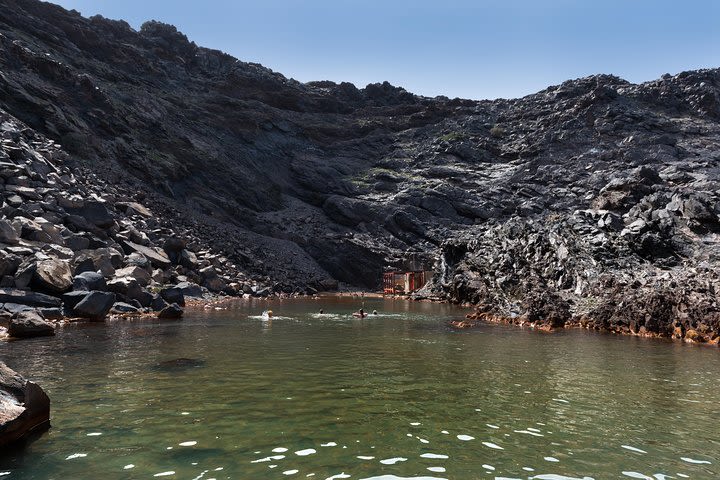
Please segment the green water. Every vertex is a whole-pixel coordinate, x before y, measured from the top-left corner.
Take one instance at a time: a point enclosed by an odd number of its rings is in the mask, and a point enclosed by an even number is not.
[[[268,304],[241,300],[227,310],[189,310],[183,322],[123,321],[67,326],[56,337],[0,344],[0,359],[39,382],[53,399],[53,428],[23,451],[0,451],[0,479],[212,479],[441,478],[452,479],[517,478],[523,479],[612,478],[717,478],[720,474],[720,353],[717,349],[659,341],[569,331],[550,335],[512,327],[492,326],[457,332],[446,329],[445,321],[464,317],[465,311],[451,306],[365,299],[365,309],[381,313],[362,320],[347,315],[361,305],[356,298],[272,302],[276,317],[270,322],[257,317]],[[194,359],[189,365],[161,366],[161,362],[181,358]]]

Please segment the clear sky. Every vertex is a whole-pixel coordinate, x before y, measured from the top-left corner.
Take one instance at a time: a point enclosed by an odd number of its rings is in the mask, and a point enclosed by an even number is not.
[[[87,16],[98,14],[110,18],[127,20],[136,30],[145,20],[154,19],[175,25],[198,45],[222,50],[246,61],[257,62],[300,81],[321,80],[349,81],[359,86],[386,80],[417,94],[479,99],[522,96],[569,79],[599,73],[612,73],[634,82],[654,79],[665,73],[673,74],[690,69],[720,67],[720,0],[300,0],[260,0],[256,1],[218,0],[52,0],[66,8],[75,9]]]

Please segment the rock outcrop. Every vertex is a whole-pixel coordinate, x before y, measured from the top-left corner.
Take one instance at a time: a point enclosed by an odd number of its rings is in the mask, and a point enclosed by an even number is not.
[[[22,440],[32,433],[41,431],[49,427],[50,421],[50,402],[47,396],[38,385],[27,380],[0,362],[0,447]]]

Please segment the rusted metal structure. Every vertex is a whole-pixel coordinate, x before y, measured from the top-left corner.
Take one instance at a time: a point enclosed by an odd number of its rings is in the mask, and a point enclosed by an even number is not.
[[[386,272],[383,275],[383,294],[408,294],[423,287],[430,279],[432,275],[432,271],[412,271],[400,272],[396,271]]]

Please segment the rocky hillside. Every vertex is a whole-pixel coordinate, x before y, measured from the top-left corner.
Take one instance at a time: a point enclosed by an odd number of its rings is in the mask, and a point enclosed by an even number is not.
[[[56,6],[32,0],[0,0],[0,107],[4,112],[6,163],[19,164],[38,154],[83,184],[83,208],[65,200],[54,219],[43,205],[31,211],[16,188],[45,189],[55,197],[67,187],[51,176],[52,186],[27,174],[6,178],[4,215],[22,241],[33,241],[24,225],[41,217],[59,231],[73,263],[84,249],[65,240],[76,235],[103,240],[91,246],[122,251],[116,267],[127,268],[135,244],[174,255],[185,250],[205,257],[186,272],[177,256],[162,272],[177,279],[234,292],[327,290],[340,283],[375,288],[386,266],[404,266],[411,258],[430,267],[441,252],[435,283],[423,294],[463,302],[492,303],[493,317],[533,323],[553,318],[554,325],[576,322],[628,332],[680,335],[712,340],[718,332],[715,291],[718,244],[718,163],[720,159],[720,70],[686,72],[637,85],[606,74],[570,81],[520,99],[487,101],[419,97],[385,83],[358,88],[348,83],[318,82],[300,83],[264,68],[194,44],[172,26],[150,21],[137,32],[124,22],[97,17],[85,18]],[[105,229],[105,237],[67,222],[100,204],[115,222],[90,227]],[[128,204],[141,204],[153,217],[132,210]],[[38,143],[18,146],[20,134]]]

